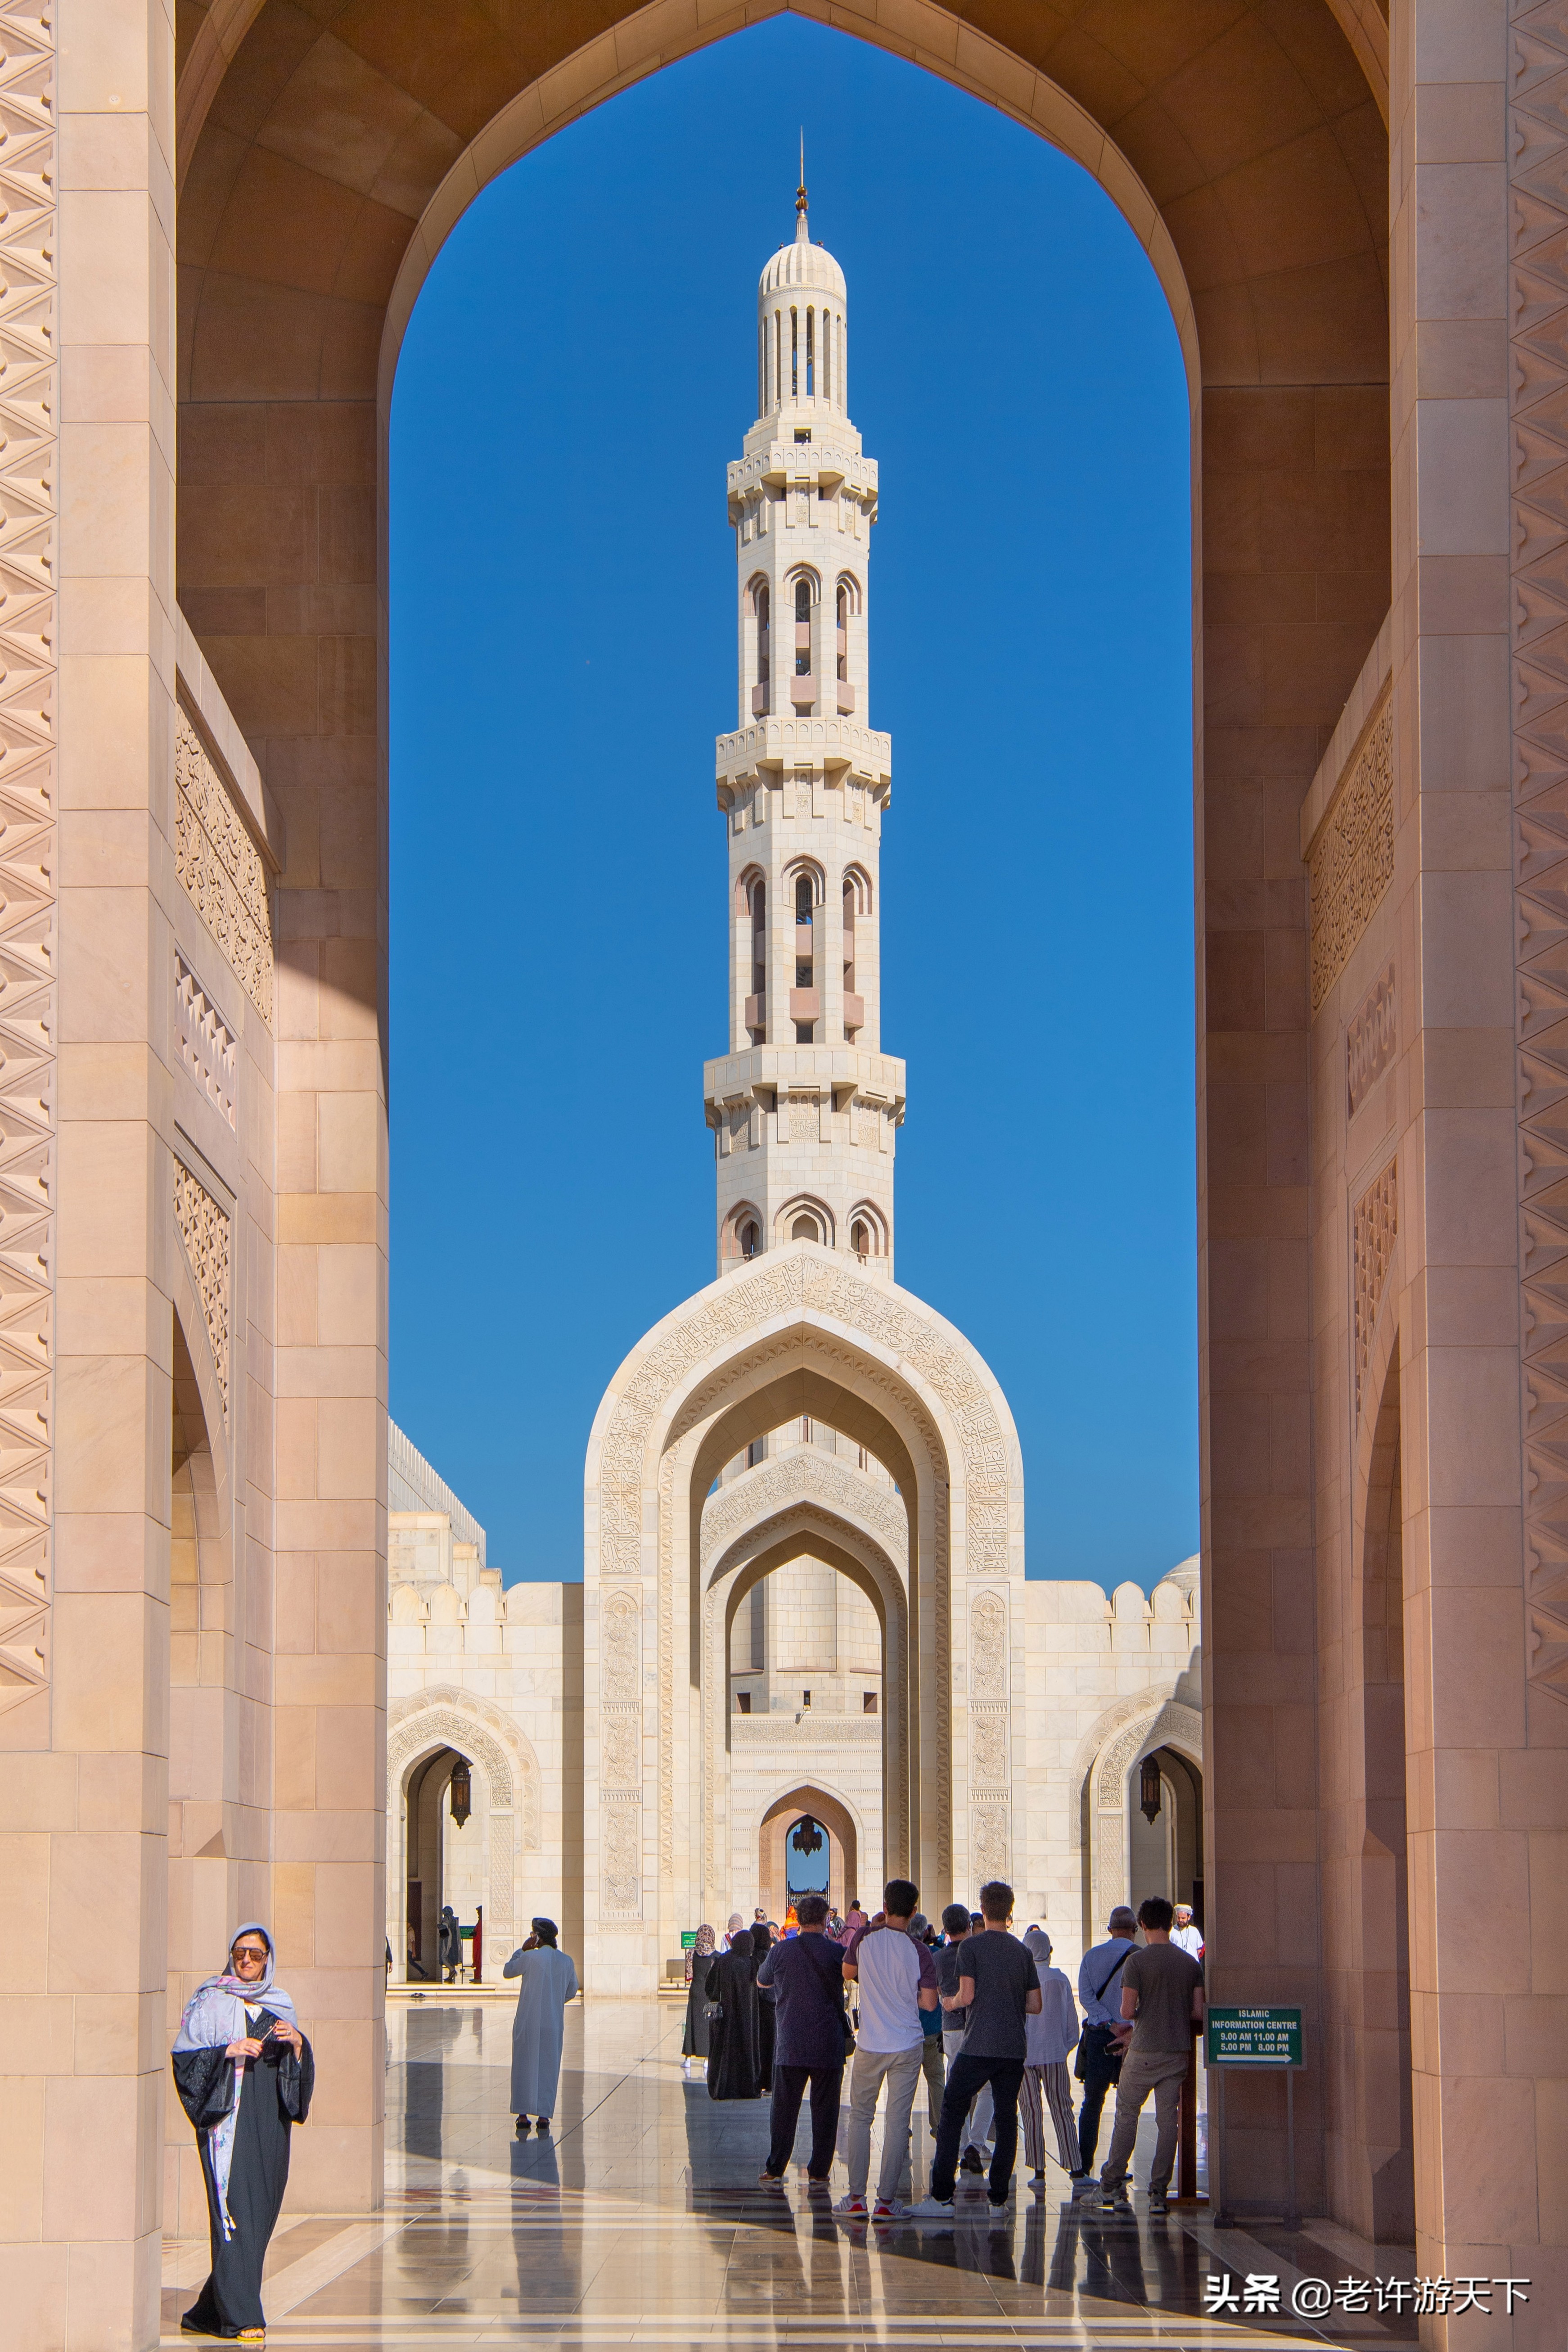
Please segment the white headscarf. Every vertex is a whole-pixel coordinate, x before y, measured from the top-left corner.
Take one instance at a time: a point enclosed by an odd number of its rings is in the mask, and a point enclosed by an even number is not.
[[[287,2024],[297,2027],[297,2015],[292,1997],[274,1983],[275,1947],[268,1928],[256,1920],[239,1926],[231,1940],[229,1950],[246,1934],[260,1935],[267,1946],[267,1958],[261,1977],[253,1982],[228,1972],[204,1979],[186,2004],[173,2047],[175,2053],[215,2047],[223,2049],[246,2034],[246,2007],[263,2008]],[[225,2239],[234,2233],[226,2200],[239,2105],[240,2081],[235,2082],[235,2094],[227,2114],[207,2130]]]

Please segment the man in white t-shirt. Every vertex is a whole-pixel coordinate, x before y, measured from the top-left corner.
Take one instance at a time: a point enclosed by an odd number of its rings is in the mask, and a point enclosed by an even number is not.
[[[936,2008],[938,1994],[932,1952],[908,1932],[919,1902],[917,1887],[897,1878],[884,1886],[883,1923],[858,1935],[846,1950],[842,1974],[859,1982],[859,2022],[850,2091],[847,2140],[848,2193],[833,2210],[846,2218],[866,2218],[872,2125],[883,2084],[887,2084],[883,2149],[873,2220],[889,2221],[895,2217],[898,2186],[908,2157],[911,2109],[921,2074],[924,2035],[920,2011]]]

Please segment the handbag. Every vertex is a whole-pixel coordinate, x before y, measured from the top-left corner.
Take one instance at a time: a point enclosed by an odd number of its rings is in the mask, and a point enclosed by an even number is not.
[[[1093,2045],[1098,2050],[1105,2050],[1111,2082],[1115,2083],[1119,2078],[1124,2053],[1120,2051],[1111,2052],[1107,2049],[1113,2030],[1108,2026],[1090,2023],[1084,2026],[1076,2049],[1073,2069],[1074,2079],[1082,2083],[1087,2080],[1085,2061],[1091,2036],[1100,2037]],[[1095,2001],[1101,2001],[1135,1947],[1129,1944],[1094,1993]]]

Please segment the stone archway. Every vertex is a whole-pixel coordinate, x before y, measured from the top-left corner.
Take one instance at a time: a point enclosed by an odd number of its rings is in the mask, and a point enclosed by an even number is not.
[[[585,1843],[591,1887],[584,1937],[590,1979],[625,1990],[646,1986],[718,1870],[702,1848],[701,1535],[705,1507],[717,1471],[756,1436],[800,1413],[865,1444],[895,1478],[906,1530],[910,1635],[906,1643],[912,1866],[932,1886],[974,1874],[1002,1874],[1027,1840],[1027,1785],[1010,1710],[1021,1676],[1022,1479],[1017,1440],[1005,1398],[981,1359],[952,1327],[910,1295],[861,1273],[824,1246],[799,1242],[728,1274],[666,1318],[622,1364],[601,1403],[589,1447],[585,1570]]]
[[[1171,5],[1091,26],[1082,0],[1034,16],[978,0],[949,11],[913,0],[893,19],[846,7],[834,21],[904,50],[1075,153],[1121,205],[1168,295],[1187,364],[1195,441],[1195,625],[1202,670],[1197,790],[1204,1445],[1209,1623],[1250,1608],[1255,1584],[1293,1578],[1310,1491],[1310,1370],[1304,1327],[1250,1349],[1244,1380],[1209,1378],[1210,1340],[1233,1337],[1234,1268],[1266,1258],[1275,1298],[1312,1279],[1293,1137],[1306,1129],[1306,915],[1293,824],[1313,742],[1326,740],[1388,603],[1386,145],[1378,114],[1387,37],[1366,0],[1281,13],[1245,0],[1224,28]],[[384,534],[384,419],[399,339],[428,260],[485,180],[529,143],[711,33],[690,0],[592,18],[570,5],[501,26],[466,18],[434,39],[401,0],[374,0],[329,24],[300,20],[284,0],[222,0],[200,19],[181,84],[180,321],[149,325],[149,381],[179,386],[178,435],[154,437],[149,513],[179,512],[178,596],[290,825],[281,893],[295,1055],[278,1098],[279,1131],[299,1139],[284,1222],[300,1297],[349,1280],[361,1303],[350,1333],[301,1330],[290,1356],[297,1392],[371,1424],[384,1405],[384,1281],[359,1281],[359,1255],[384,1258],[384,687],[378,572]],[[294,1557],[327,1587],[375,1564],[375,1447],[367,1440],[351,1494],[317,1470],[313,1412],[302,1408],[280,1444]],[[627,1811],[592,1833],[586,1867],[641,1894],[672,1861],[664,1818],[648,1838]],[[357,1714],[368,1769],[381,1729],[374,1696],[379,1616],[368,1608]],[[310,1790],[280,1790],[293,1852],[331,1859]],[[675,1641],[650,1597],[636,1651],[656,1675]],[[1262,1413],[1273,1431],[1269,1507],[1258,1517],[1252,1433]],[[168,688],[160,666],[143,652],[133,689],[164,724]],[[987,1793],[965,1834],[1001,1840],[1007,1809]],[[689,1725],[662,1734],[662,1785],[690,1755]],[[148,606],[166,607],[167,543],[155,543]],[[1225,1667],[1207,1702],[1219,1715],[1248,1701]],[[353,2193],[373,2197],[374,2129],[354,2126],[368,2169]],[[167,210],[162,186],[144,204],[155,245]],[[355,2116],[375,2112],[369,2070],[354,2089]],[[170,62],[163,24],[152,37],[154,82]],[[161,469],[172,444],[182,469],[176,503]],[[341,2181],[308,2183],[299,2189],[343,2201]]]
[[[1197,1710],[1172,1697],[1151,1703],[1146,1696],[1111,1711],[1112,1723],[1090,1737],[1099,1740],[1085,1785],[1088,1833],[1085,1880],[1089,1894],[1090,1922],[1084,1933],[1101,1933],[1111,1908],[1127,1902],[1131,1878],[1129,1777],[1135,1760],[1148,1751],[1166,1745],[1189,1765],[1200,1790],[1203,1786],[1202,1718]]]
[[[388,1716],[386,1926],[396,1973],[405,1948],[404,1890],[408,1881],[406,1791],[418,1763],[445,1748],[463,1755],[485,1776],[487,1851],[486,1929],[499,1942],[513,1936],[518,1916],[519,1872],[524,1855],[540,1846],[541,1785],[538,1758],[516,1724],[499,1709],[454,1687],[433,1686],[394,1703]]]
[[[832,1845],[828,1892],[831,1904],[841,1913],[854,1896],[862,1893],[858,1877],[863,1853],[862,1831],[853,1808],[848,1801],[813,1780],[799,1784],[769,1801],[756,1830],[756,1858],[759,1902],[769,1916],[783,1924],[786,1881],[785,1843],[793,1823],[803,1815],[810,1815],[830,1836]]]
[[[883,1704],[881,1717],[829,1714],[810,1721],[813,1756],[837,1756],[862,1818],[877,1813],[875,1839],[858,1832],[856,1852],[881,1871],[908,1868],[912,1754],[908,1595],[894,1562],[879,1544],[811,1497],[775,1510],[734,1538],[705,1573],[701,1602],[701,1697],[704,1735],[701,1788],[703,1900],[718,1906],[726,1876],[742,1864],[739,1825],[747,1813],[747,1790],[773,1768],[792,1739],[769,1716],[740,1717],[729,1711],[727,1665],[736,1612],[749,1590],[806,1551],[859,1587],[872,1601],[881,1625]],[[790,1484],[779,1479],[770,1495],[785,1496]],[[792,1456],[776,1466],[783,1470],[808,1457]]]

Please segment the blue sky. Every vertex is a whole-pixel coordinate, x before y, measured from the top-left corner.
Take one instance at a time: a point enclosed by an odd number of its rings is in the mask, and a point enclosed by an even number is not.
[[[702,1116],[701,1062],[726,1047],[726,841],[713,790],[713,736],[735,724],[735,562],[724,476],[755,413],[755,282],[791,229],[798,131],[804,120],[812,227],[848,273],[851,412],[882,472],[871,573],[872,723],[893,732],[894,790],[883,847],[883,1043],[907,1059],[909,1107],[897,1157],[897,1275],[969,1334],[1009,1392],[1024,1451],[1030,1573],[1152,1583],[1197,1542],[1188,456],[1180,353],[1162,294],[1122,217],[1082,171],[1030,133],[913,66],[787,15],[659,73],[528,155],[470,208],[438,258],[409,328],[397,376],[392,436],[392,1403],[394,1416],[476,1512],[506,1578],[580,1576],[582,1456],[600,1393],[644,1329],[716,1274],[714,1149]]]

